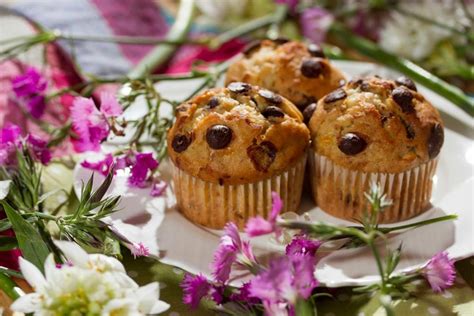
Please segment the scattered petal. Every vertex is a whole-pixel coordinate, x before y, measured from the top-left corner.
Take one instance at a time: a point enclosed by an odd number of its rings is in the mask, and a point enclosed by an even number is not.
[[[113,94],[105,92],[102,92],[100,96],[100,110],[104,115],[107,118],[112,117],[116,117],[122,114],[123,111],[115,96]]]
[[[133,258],[144,256],[146,257],[150,255],[148,247],[144,246],[144,244],[140,242],[141,243],[136,243],[132,245],[131,250],[130,248],[132,255],[135,257]]]
[[[162,196],[166,189],[168,185],[165,181],[159,181],[154,183],[150,192],[150,195],[153,197],[158,197]]]
[[[112,154],[108,153],[104,158],[98,161],[90,161],[86,160],[81,163],[81,166],[88,169],[92,170],[97,171],[103,175],[105,176],[109,174],[111,168],[114,162],[114,158],[113,158]]]
[[[142,188],[146,186],[146,182],[148,173],[148,171],[153,171],[158,167],[158,163],[153,157],[153,153],[138,153],[135,157],[135,163],[132,167],[131,171],[131,175],[128,182],[130,186]]]
[[[433,291],[439,293],[452,286],[454,282],[456,276],[456,272],[454,266],[454,261],[448,257],[447,252],[440,252],[433,257],[427,264],[423,269],[422,274],[427,280],[431,287]]]

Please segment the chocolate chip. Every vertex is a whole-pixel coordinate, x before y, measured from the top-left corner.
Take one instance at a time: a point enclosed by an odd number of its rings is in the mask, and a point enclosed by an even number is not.
[[[247,154],[251,160],[256,170],[263,172],[266,172],[275,159],[277,150],[273,143],[268,141],[264,141],[258,145],[254,144],[247,148]]]
[[[312,44],[308,45],[308,52],[314,57],[318,57],[325,58],[325,55],[322,49],[319,45],[315,44]]]
[[[320,61],[316,58],[310,58],[303,60],[303,61],[301,65],[301,71],[302,75],[308,78],[316,78],[322,73],[323,69],[323,67]]]
[[[249,84],[241,82],[231,82],[227,87],[231,92],[238,93],[244,93],[249,91],[250,89],[251,91],[251,87]]]
[[[347,95],[344,89],[339,88],[330,93],[324,98],[324,102],[327,103],[331,103],[346,98]]]
[[[367,142],[361,137],[354,133],[348,133],[341,137],[338,143],[338,147],[341,151],[347,155],[355,155],[363,151],[364,151],[367,146]]]
[[[279,108],[275,106],[268,106],[262,111],[262,115],[266,118],[280,118],[284,117],[284,112]]]
[[[259,49],[261,45],[261,41],[259,40],[254,40],[256,41],[252,41],[245,46],[242,52],[245,56],[249,56],[254,52]]]
[[[362,81],[362,84],[361,82],[360,87],[361,91],[368,92],[370,92],[370,84],[368,82],[364,81]]]
[[[312,103],[306,107],[303,112],[304,122],[304,123],[308,124],[311,118],[317,107],[317,105],[316,103]]]
[[[281,37],[271,40],[278,45],[282,45],[290,41],[288,38],[282,37]]]
[[[443,128],[440,124],[436,124],[432,127],[430,135],[428,139],[428,145],[427,143],[428,152],[430,159],[433,159],[438,156],[439,153],[444,142],[444,132]]]
[[[182,134],[179,134],[175,135],[172,141],[172,148],[173,148],[175,152],[180,153],[186,150],[191,143],[191,138],[186,135]]]
[[[259,95],[263,98],[270,103],[275,104],[279,104],[283,101],[282,97],[268,90],[264,89],[260,89],[258,92]]]
[[[316,97],[305,95],[303,96],[304,100],[303,101],[296,104],[299,109],[304,109],[309,105],[312,103],[316,103],[317,101]]]
[[[219,104],[219,99],[215,96],[211,98],[208,102],[208,107],[212,109],[213,108],[217,107]]]
[[[417,91],[417,88],[414,82],[409,78],[405,76],[402,76],[398,78],[394,81],[399,85],[401,85],[406,87],[414,91]]]
[[[206,134],[206,140],[209,145],[212,149],[222,149],[228,146],[232,139],[232,130],[228,127],[224,125],[215,125],[208,128]]]
[[[414,139],[416,135],[414,130],[412,126],[410,124],[406,123],[405,125],[406,135],[408,139]]]
[[[398,87],[393,90],[391,95],[392,95],[393,100],[399,105],[404,113],[413,113],[415,110],[412,104],[413,95],[407,88],[403,87]]]

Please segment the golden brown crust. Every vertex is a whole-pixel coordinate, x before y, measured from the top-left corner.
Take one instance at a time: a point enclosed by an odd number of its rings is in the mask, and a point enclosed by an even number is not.
[[[316,110],[313,114],[309,123],[313,149],[319,154],[327,157],[336,164],[352,170],[368,172],[398,173],[420,165],[437,156],[443,142],[443,124],[438,112],[414,87],[410,88],[390,80],[385,80],[374,77],[350,81],[335,93],[329,94],[326,98],[319,101]],[[348,149],[343,147],[342,140],[345,136],[355,134],[365,143],[357,148],[357,143]]]
[[[168,153],[176,166],[193,176],[209,182],[224,184],[243,184],[262,180],[285,171],[293,165],[304,155],[309,143],[309,131],[302,121],[302,115],[292,103],[285,99],[264,89],[244,84],[247,91],[241,92],[232,92],[228,87],[208,90],[178,107],[176,111],[176,121],[168,133]],[[220,130],[213,134],[216,125]]]
[[[316,57],[309,52],[308,46],[300,42],[289,42],[282,44],[274,41],[264,40],[256,47],[244,55],[229,67],[226,77],[226,83],[241,81],[245,82],[266,88],[280,94],[288,99],[302,109],[309,104],[318,100],[326,94],[340,86],[341,82],[344,78],[343,74],[330,63],[328,59],[320,57]],[[311,67],[311,63],[316,64],[316,69],[309,67],[309,77],[302,74],[302,67],[306,61]]]

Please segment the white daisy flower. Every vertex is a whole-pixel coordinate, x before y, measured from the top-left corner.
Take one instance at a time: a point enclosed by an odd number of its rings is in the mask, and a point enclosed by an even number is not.
[[[34,292],[21,297],[12,304],[11,309],[18,312],[32,313],[36,316],[69,315],[73,312],[81,314],[104,316],[113,315],[131,315],[135,316],[161,313],[169,308],[168,304],[159,300],[159,287],[157,281],[141,287],[127,275],[124,267],[117,259],[97,254],[89,255],[75,243],[67,242],[56,242],[68,260],[66,264],[59,266],[54,262],[54,258],[51,253],[46,260],[44,268],[44,276],[39,269],[27,260],[20,258],[20,269],[27,282],[32,286]]]

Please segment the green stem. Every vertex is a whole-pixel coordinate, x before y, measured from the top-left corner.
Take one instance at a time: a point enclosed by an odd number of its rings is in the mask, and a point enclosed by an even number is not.
[[[220,34],[211,41],[209,45],[212,48],[217,48],[230,40],[250,33],[256,30],[276,23],[280,23],[287,15],[287,5],[278,5],[274,13],[259,18],[240,25],[226,32]]]
[[[155,49],[142,59],[138,65],[134,67],[128,75],[132,79],[145,76],[162,64],[168,60],[176,49],[178,45],[171,45],[167,44],[157,46]],[[174,24],[168,33],[165,39],[171,41],[180,41],[186,38],[190,28],[194,10],[194,0],[181,0],[181,2],[177,16]]]
[[[400,230],[411,228],[424,226],[439,222],[457,219],[459,217],[456,215],[447,215],[445,216],[439,217],[426,220],[413,223],[394,227],[380,228],[378,230],[385,234]]]
[[[18,288],[16,284],[6,275],[2,272],[0,270],[0,289],[9,297],[13,300],[15,300],[20,297],[20,294],[17,289]]]
[[[370,234],[369,238],[366,241],[366,242],[372,253],[376,262],[378,271],[381,278],[381,288],[382,292],[384,292],[386,287],[386,277],[384,272],[383,267],[378,250],[377,249],[374,242],[374,236],[376,235]]]
[[[373,42],[364,38],[355,35],[339,23],[333,23],[330,29],[330,33],[346,44],[350,47],[355,49],[361,53],[383,64],[393,68],[401,72],[430,89],[434,91],[452,102],[471,116],[474,116],[474,101],[466,95],[458,88],[451,85],[432,74],[409,60],[391,54],[381,49]]]

